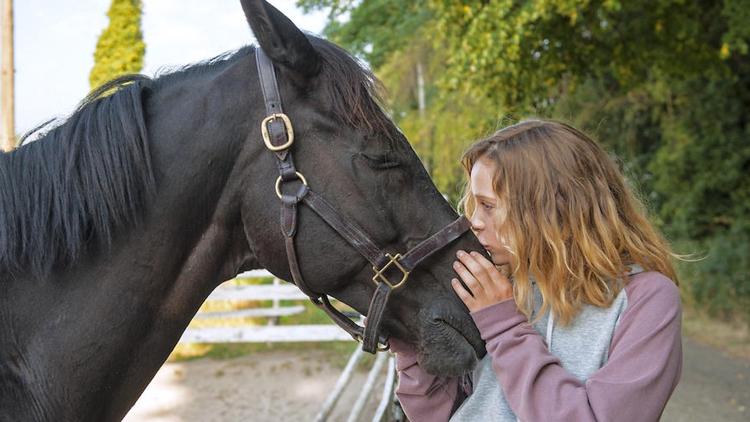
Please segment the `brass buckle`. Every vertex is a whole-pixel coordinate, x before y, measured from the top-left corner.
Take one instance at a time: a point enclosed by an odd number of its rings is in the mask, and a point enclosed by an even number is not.
[[[265,144],[268,149],[275,152],[287,149],[293,144],[294,136],[292,125],[288,115],[281,113],[274,113],[264,119],[261,124],[262,137]],[[270,136],[268,132],[267,123],[279,117],[283,122],[285,126],[287,135],[287,142],[279,146],[275,146],[271,143]]]
[[[280,175],[276,181],[275,185],[275,189],[276,193],[280,200],[282,198],[282,194],[280,188],[282,179]],[[300,173],[299,172],[295,172],[296,175],[302,183],[306,186],[308,185],[308,184],[304,176]]]
[[[401,265],[399,261],[402,257],[401,253],[394,256],[386,252],[386,256],[390,259],[380,270],[373,265],[373,271],[375,271],[372,281],[377,285],[382,282],[387,284],[392,289],[396,289],[403,285],[406,281],[410,273]],[[384,271],[388,269],[392,265],[394,265],[402,272],[403,276],[399,282],[395,284],[391,283],[384,275]]]

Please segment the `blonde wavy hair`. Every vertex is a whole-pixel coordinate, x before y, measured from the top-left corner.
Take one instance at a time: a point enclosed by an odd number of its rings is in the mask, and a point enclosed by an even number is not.
[[[532,318],[534,300],[531,279],[535,280],[542,294],[543,302],[537,318],[550,308],[557,321],[566,326],[577,314],[584,303],[608,308],[627,282],[628,265],[638,264],[648,271],[658,271],[678,283],[671,259],[675,257],[666,241],[648,220],[644,207],[627,185],[614,160],[594,141],[578,130],[564,123],[546,120],[527,120],[503,129],[471,146],[463,155],[462,162],[468,180],[474,163],[481,158],[495,163],[497,171],[492,178],[494,192],[507,208],[506,219],[498,222],[513,258],[510,271],[514,281],[514,297],[519,308],[528,318]],[[476,206],[468,184],[462,202],[464,213],[470,218]]]

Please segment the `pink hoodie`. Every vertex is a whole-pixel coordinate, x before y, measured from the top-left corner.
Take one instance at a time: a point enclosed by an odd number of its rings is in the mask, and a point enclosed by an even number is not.
[[[567,370],[568,363],[549,351],[545,339],[518,310],[513,299],[473,312],[472,316],[485,342],[494,377],[515,417],[525,421],[559,420],[582,421],[657,421],[680,378],[682,362],[681,339],[681,309],[679,291],[675,284],[660,273],[648,272],[633,275],[621,294],[620,307],[599,311],[614,313],[613,328],[603,339],[608,344],[603,363],[582,379]],[[466,406],[479,391],[472,393],[461,387],[458,379],[429,375],[418,366],[415,353],[411,346],[398,341],[390,343],[397,354],[397,367],[400,377],[397,394],[410,421],[447,421],[464,400]],[[564,338],[567,329],[559,328],[552,343],[586,346],[587,338]],[[596,332],[601,337],[602,331],[595,326],[582,328],[589,320],[576,317],[569,332]],[[495,421],[505,414],[493,412],[491,403],[479,403],[480,412],[490,412]],[[474,414],[473,419],[486,417]],[[461,419],[472,419],[462,415]]]

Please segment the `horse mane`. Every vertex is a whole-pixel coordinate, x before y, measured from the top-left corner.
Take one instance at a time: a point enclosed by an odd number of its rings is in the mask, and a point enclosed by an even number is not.
[[[253,53],[255,47],[247,46],[236,51],[223,54],[199,63],[168,70],[153,79],[140,75],[127,75],[106,83],[87,96],[67,120],[43,133],[44,124],[25,135],[23,139],[38,135],[38,139],[10,153],[0,153],[0,273],[46,275],[54,268],[74,264],[90,247],[108,248],[117,230],[137,223],[146,202],[156,191],[143,105],[143,94],[169,84],[215,70]],[[393,140],[397,137],[397,129],[382,108],[382,87],[370,70],[343,49],[321,38],[307,36],[324,61],[319,77],[333,112],[350,125]]]
[[[130,75],[110,81],[88,95],[66,121],[42,135],[35,141],[13,152],[0,155],[0,262],[0,273],[30,273],[42,276],[58,265],[75,262],[90,246],[109,247],[116,228],[135,223],[143,204],[155,189],[142,101],[143,90],[149,86],[150,79],[140,75]]]

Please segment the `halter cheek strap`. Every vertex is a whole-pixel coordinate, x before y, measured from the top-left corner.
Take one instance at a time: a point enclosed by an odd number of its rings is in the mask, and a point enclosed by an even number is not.
[[[469,222],[462,216],[403,255],[386,253],[377,246],[366,232],[355,221],[342,217],[330,203],[310,189],[304,176],[296,170],[291,151],[294,141],[294,135],[291,120],[283,112],[275,71],[272,63],[262,49],[256,48],[256,62],[266,108],[267,116],[261,123],[261,130],[265,146],[275,154],[279,175],[276,181],[275,190],[281,202],[280,217],[281,230],[284,236],[288,264],[294,283],[320,308],[336,323],[356,340],[361,341],[363,351],[374,353],[378,348],[378,342],[383,345],[382,350],[387,349],[387,338],[380,336],[378,332],[391,292],[403,286],[407,281],[412,270],[426,258],[463,235],[470,227]],[[305,282],[300,270],[295,244],[295,236],[298,225],[298,206],[301,202],[311,209],[344,239],[372,264],[374,275],[372,279],[376,287],[368,309],[366,327],[360,326],[332,306],[326,294],[316,292]],[[298,181],[297,187],[290,192],[281,188],[291,181]]]

